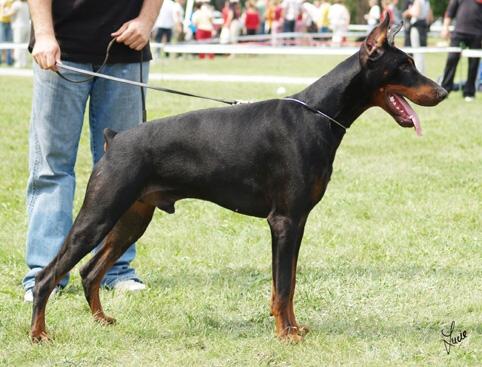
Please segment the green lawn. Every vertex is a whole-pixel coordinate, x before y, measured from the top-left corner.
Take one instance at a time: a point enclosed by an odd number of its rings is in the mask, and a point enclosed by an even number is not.
[[[49,303],[46,324],[54,342],[35,346],[28,338],[31,306],[23,303],[21,280],[26,270],[24,252],[26,225],[24,197],[27,174],[27,150],[31,79],[0,77],[0,127],[0,190],[0,365],[13,366],[324,366],[332,365],[407,366],[482,366],[482,257],[481,230],[482,100],[466,104],[457,92],[436,108],[418,108],[425,134],[418,139],[412,129],[402,129],[382,110],[369,110],[349,131],[338,152],[332,179],[325,197],[310,215],[300,255],[295,305],[299,321],[312,329],[303,342],[296,345],[283,344],[274,337],[274,325],[267,308],[271,288],[269,231],[266,221],[238,215],[206,202],[190,200],[179,202],[174,216],[158,212],[139,245],[135,266],[149,290],[130,295],[101,291],[105,310],[119,321],[114,327],[102,327],[93,322],[83,295],[77,268],[66,291]],[[202,61],[194,59],[161,61],[151,68],[157,72],[319,76],[341,59],[326,57],[237,57]],[[274,97],[278,85],[181,82],[168,82],[163,86],[229,98],[258,99]],[[148,92],[149,117],[153,118],[216,105],[193,99]],[[91,166],[87,127],[82,139],[77,166],[78,186],[76,209],[80,206]],[[441,328],[447,330],[455,320],[454,336],[466,329],[468,337],[447,356],[441,338]],[[429,76],[441,75],[444,56],[428,56]],[[303,87],[289,85],[287,94]]]

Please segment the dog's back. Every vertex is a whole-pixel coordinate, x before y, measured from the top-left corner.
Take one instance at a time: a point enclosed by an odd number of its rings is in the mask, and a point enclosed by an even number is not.
[[[208,109],[156,120],[116,135],[109,145],[109,149],[98,165],[100,170],[106,164],[116,166],[125,165],[126,157],[135,156],[135,171],[140,164],[149,175],[142,175],[147,182],[143,184],[145,193],[160,192],[165,200],[168,195],[174,201],[187,197],[209,200],[235,211],[265,218],[271,209],[272,194],[279,191],[281,186],[295,185],[294,181],[307,180],[306,174],[319,169],[321,164],[332,167],[325,152],[332,150],[329,137],[322,137],[323,131],[313,115],[299,106],[294,107],[283,100],[269,100],[231,107]],[[306,169],[312,163],[312,169]]]

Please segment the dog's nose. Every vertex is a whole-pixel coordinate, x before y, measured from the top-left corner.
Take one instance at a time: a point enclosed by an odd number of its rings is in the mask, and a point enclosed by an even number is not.
[[[440,101],[444,100],[448,95],[448,93],[444,88],[440,87],[439,86],[437,93],[438,93],[438,97]]]

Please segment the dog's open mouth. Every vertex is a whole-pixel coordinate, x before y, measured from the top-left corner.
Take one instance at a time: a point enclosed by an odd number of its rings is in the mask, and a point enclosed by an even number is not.
[[[405,127],[414,127],[416,132],[419,137],[422,133],[422,131],[419,117],[410,105],[404,98],[403,96],[393,93],[395,94],[388,94],[386,100],[387,98],[387,104],[390,110],[391,114],[400,126]]]

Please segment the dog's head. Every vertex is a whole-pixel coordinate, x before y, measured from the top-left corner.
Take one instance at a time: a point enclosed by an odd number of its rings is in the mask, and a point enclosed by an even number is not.
[[[390,19],[386,14],[384,21],[374,28],[360,48],[360,61],[363,69],[367,84],[372,87],[368,92],[371,96],[371,104],[382,108],[391,115],[401,127],[414,127],[417,133],[421,134],[420,120],[405,98],[419,105],[426,106],[435,106],[447,96],[447,91],[431,80],[422,75],[416,68],[413,59],[404,52],[394,46],[394,38],[402,26],[401,24],[389,29]]]

